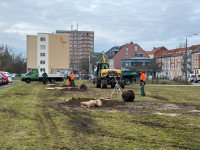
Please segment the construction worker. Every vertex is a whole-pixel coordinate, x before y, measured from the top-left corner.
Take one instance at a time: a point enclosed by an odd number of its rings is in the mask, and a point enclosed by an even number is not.
[[[141,92],[141,96],[145,96],[144,85],[145,87],[146,81],[146,76],[144,71],[141,71],[140,74],[141,74],[140,79]]]
[[[71,75],[69,77],[67,85],[73,87],[75,87],[75,81],[74,83],[75,76],[72,72]]]
[[[44,72],[42,75],[43,77],[43,84],[46,84],[47,82],[47,76],[48,78],[47,73]]]

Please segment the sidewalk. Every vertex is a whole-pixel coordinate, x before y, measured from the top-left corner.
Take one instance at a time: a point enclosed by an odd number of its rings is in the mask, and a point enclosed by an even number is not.
[[[192,83],[192,85],[175,85],[161,84],[147,84],[144,86],[200,86],[200,83]],[[129,84],[132,85],[138,85],[139,87],[139,84]]]

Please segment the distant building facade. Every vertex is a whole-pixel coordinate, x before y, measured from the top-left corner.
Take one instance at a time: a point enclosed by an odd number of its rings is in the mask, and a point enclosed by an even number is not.
[[[126,44],[120,47],[119,51],[113,56],[113,62],[114,66],[113,64],[114,67],[113,68],[117,69],[121,69],[122,65],[121,60],[123,59],[127,59],[137,57],[142,57],[149,58],[148,54],[137,44],[132,42],[127,44]]]
[[[120,46],[115,46],[113,47],[105,53],[105,56],[108,61],[110,69],[114,69],[114,57],[120,49]]]
[[[200,47],[198,48],[192,52],[192,55],[194,67],[194,74],[200,74]]]
[[[143,57],[132,57],[134,58],[130,58],[122,59],[121,62],[122,64],[121,69],[122,71],[131,69],[132,68],[139,66],[147,66],[150,62],[151,64],[152,60],[151,58]]]
[[[94,52],[94,31],[87,31],[69,30],[56,30],[56,33],[62,34],[66,34],[70,36],[69,54],[70,62],[70,69],[74,71],[78,71],[81,72],[83,68],[81,66],[83,62],[88,61],[91,52]]]
[[[151,59],[152,58],[153,58],[157,56],[160,52],[168,50],[169,49],[167,49],[163,46],[159,47],[154,47],[152,51],[148,51],[147,53]]]
[[[197,50],[200,46],[200,45],[194,45],[192,46],[187,48],[187,54],[186,56],[186,48],[180,48],[169,50],[162,51],[156,55],[156,61],[161,67],[161,71],[159,72],[157,72],[158,77],[164,77],[173,79],[174,78],[178,76],[184,76],[185,74],[185,67],[187,67],[187,73],[188,75],[192,73],[194,73],[195,67],[194,67],[195,62],[194,57],[196,56],[192,56],[195,54],[195,50]],[[187,63],[185,62],[186,60],[184,59],[187,55]]]
[[[63,73],[68,70],[69,70],[69,35],[57,34],[43,33],[39,33],[36,35],[27,35],[27,71],[31,69],[32,68],[39,68],[40,72],[41,73],[45,72],[48,73]]]

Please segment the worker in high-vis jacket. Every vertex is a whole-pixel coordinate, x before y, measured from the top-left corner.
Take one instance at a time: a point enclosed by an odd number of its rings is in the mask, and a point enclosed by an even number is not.
[[[73,87],[75,87],[75,81],[74,83],[75,76],[72,72],[69,77],[67,85]]]
[[[140,80],[141,92],[141,96],[145,96],[144,85],[145,87],[146,81],[146,76],[144,71],[142,71],[140,72],[141,76],[140,74]]]

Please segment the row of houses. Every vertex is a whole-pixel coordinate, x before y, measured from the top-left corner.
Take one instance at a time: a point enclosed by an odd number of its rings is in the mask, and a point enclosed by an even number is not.
[[[65,72],[69,70],[80,72],[93,73],[96,63],[101,60],[101,53],[94,53],[94,31],[83,31],[73,30],[69,31],[61,30],[57,30],[56,33],[39,33],[36,35],[27,35],[27,70],[34,68],[40,68],[40,72],[54,73]],[[152,67],[153,62],[156,62],[161,69],[156,71],[156,75],[160,77],[173,78],[177,76],[181,76],[185,75],[187,69],[187,74],[200,74],[200,45],[195,45],[187,48],[187,56],[186,53],[186,48],[180,48],[169,50],[163,46],[161,47],[154,48],[150,51],[146,51],[141,48],[141,46],[136,43],[131,42],[120,46],[115,46],[106,52],[105,53],[106,58],[109,60],[110,68],[114,68],[124,70],[129,70],[135,68],[139,66],[143,67],[147,66]],[[89,67],[89,71],[85,71]]]
[[[157,63],[161,66],[161,71],[156,73],[158,74],[157,75],[161,77],[173,78],[179,76],[184,76],[186,73],[187,70],[187,75],[192,74],[199,74],[200,72],[200,49],[200,45],[194,45],[192,46],[187,48],[187,54],[186,52],[186,48],[180,48],[169,50],[158,50],[154,57],[155,58]]]
[[[145,51],[136,43],[130,42],[132,43],[128,43],[121,46],[115,46],[106,52],[105,51],[105,55],[109,62],[110,68],[121,69],[122,71],[125,70],[129,70],[137,67],[138,66],[144,66],[142,67],[148,66],[148,63],[152,65],[155,60],[156,64],[160,69],[156,71],[156,75],[159,77],[163,77],[172,79],[173,78],[179,76],[184,76],[187,69],[187,75],[192,74],[199,74],[200,72],[200,45],[194,45],[190,47],[187,48],[187,56],[186,53],[186,48],[178,48],[170,50],[169,50],[163,46],[159,47],[154,47],[153,50],[149,51]],[[91,53],[90,58],[91,61],[94,56],[96,60],[101,61],[101,54],[93,53]],[[95,68],[91,66],[95,64],[91,62],[90,65],[90,70],[94,69]]]

